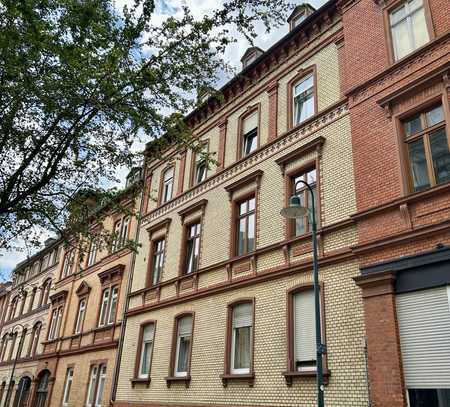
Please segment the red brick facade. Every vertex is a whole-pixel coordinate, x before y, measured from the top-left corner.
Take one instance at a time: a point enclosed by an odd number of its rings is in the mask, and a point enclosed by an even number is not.
[[[357,204],[357,212],[354,216],[358,227],[358,244],[353,250],[358,256],[361,267],[433,250],[437,244],[450,244],[450,185],[445,183],[420,192],[412,193],[408,182],[409,172],[400,119],[433,103],[442,103],[448,138],[450,121],[449,98],[450,87],[449,70],[450,19],[447,0],[423,0],[430,39],[429,43],[394,63],[388,23],[388,11],[402,2],[396,1],[359,0],[342,2],[344,34],[344,47],[341,69],[345,86],[344,92],[349,100],[352,131],[353,155]],[[374,407],[405,407],[407,403],[402,368],[393,283],[396,277],[394,273],[382,278],[365,276],[356,280],[362,289],[364,303],[371,399]]]

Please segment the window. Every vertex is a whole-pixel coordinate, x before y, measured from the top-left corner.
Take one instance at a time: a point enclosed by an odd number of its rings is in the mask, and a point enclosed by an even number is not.
[[[28,308],[28,312],[31,312],[33,309],[36,295],[37,289],[37,287],[34,287],[31,292],[30,300],[29,303]]]
[[[15,317],[18,303],[19,299],[19,298],[17,295],[16,298],[15,296],[11,302],[9,313],[9,318],[7,319],[12,319]]]
[[[113,230],[114,238],[112,249],[112,253],[122,248],[127,242],[129,233],[129,229],[130,217],[127,216],[122,219],[115,222]]]
[[[41,332],[42,326],[43,325],[39,322],[34,325],[31,335],[30,342],[28,350],[28,356],[34,357],[36,355],[37,347],[39,343],[40,334]]]
[[[450,181],[450,157],[448,135],[446,134],[444,117],[442,105],[439,105],[408,119],[403,122],[405,137],[409,159],[409,166],[412,188],[413,191],[420,191],[436,185]]]
[[[94,238],[93,238],[90,243],[88,259],[88,267],[93,265],[96,261],[97,252],[98,248],[97,244],[98,244],[96,239]]]
[[[306,19],[307,15],[306,13],[301,13],[291,19],[293,20],[291,22],[292,28],[298,27],[297,26]]]
[[[156,241],[152,242],[153,248],[152,258],[151,281],[152,285],[157,285],[160,281],[164,263],[165,247],[165,239],[161,239]]]
[[[393,10],[389,13],[389,18],[395,61],[405,56],[425,44],[429,41],[429,36],[423,3],[423,0],[410,0],[404,2],[398,7]]]
[[[14,356],[14,349],[16,344],[18,333],[19,332],[14,332],[10,338],[11,345],[10,348],[9,353],[8,360],[12,360]]]
[[[104,289],[102,297],[101,307],[99,321],[99,327],[114,323],[116,315],[118,295],[118,286],[109,287]]]
[[[75,253],[74,250],[70,250],[72,251],[67,252],[64,257],[63,267],[62,274],[62,278],[64,278],[72,274],[72,269],[73,269]]]
[[[54,250],[52,254],[52,259],[51,264],[53,265],[57,263],[59,259],[59,255],[60,251],[59,248],[58,248],[54,249]]]
[[[72,386],[73,377],[74,371],[73,367],[69,367],[67,370],[65,384],[63,392],[63,406],[67,406],[69,402],[71,386]]]
[[[49,265],[50,254],[46,254],[48,255],[45,255],[42,261],[42,270],[45,270]]]
[[[307,207],[311,212],[312,208],[312,199],[315,199],[316,212],[317,214],[316,180],[316,169],[310,169],[310,170],[303,172],[298,175],[291,178],[292,186],[292,193],[297,195],[300,197],[301,205]],[[309,216],[307,215],[302,218],[292,220],[292,231],[291,235],[298,236],[302,235],[311,231],[311,226]],[[304,181],[308,183],[313,190],[313,197],[312,197],[307,187],[299,181]]]
[[[202,146],[202,151],[195,154],[194,170],[194,174],[193,185],[196,185],[204,181],[207,177],[207,173],[208,167],[206,158],[207,150],[207,145],[203,145],[205,146]]]
[[[198,222],[187,226],[186,258],[185,274],[189,274],[197,271],[199,263],[200,245],[200,240],[201,226],[200,222]]]
[[[314,289],[310,289],[299,292],[293,294],[293,329],[294,336],[293,340],[294,346],[294,370],[299,371],[316,370],[316,345],[315,308]]]
[[[175,352],[174,375],[176,377],[184,377],[188,376],[190,361],[191,352],[193,319],[192,315],[188,315],[177,319],[176,332],[176,348]]]
[[[238,216],[236,221],[237,239],[237,256],[251,252],[255,250],[255,232],[256,228],[255,219],[256,214],[255,201],[255,197],[252,197],[238,203],[237,206]]]
[[[295,126],[303,122],[315,114],[315,105],[314,82],[314,74],[310,73],[299,81],[294,83],[292,91],[293,103],[293,125]]]
[[[241,156],[246,156],[256,150],[258,145],[258,110],[253,112],[242,119],[242,128],[241,132],[242,136]]]
[[[39,302],[39,303],[38,307],[47,305],[50,293],[51,287],[51,279],[49,279],[45,281],[41,288],[41,294]]]
[[[75,332],[73,333],[77,334],[81,332],[83,327],[84,320],[86,311],[86,298],[82,298],[79,303],[78,310],[75,327]]]
[[[141,327],[141,342],[139,358],[138,372],[137,377],[145,379],[149,377],[152,356],[154,337],[155,327],[155,323],[150,323]]]
[[[104,388],[106,379],[106,364],[100,364],[91,366],[90,376],[87,395],[86,407],[101,407],[103,395]]]
[[[171,167],[164,171],[163,176],[162,188],[161,199],[161,203],[163,203],[167,202],[171,199],[172,199],[173,194],[174,180],[174,167]]]
[[[253,334],[253,303],[249,302],[245,302],[233,306],[232,309],[231,338],[230,361],[230,374],[250,374],[252,359],[253,348],[252,350]]]
[[[8,339],[8,335],[9,334],[5,333],[1,341],[0,348],[0,361],[5,361],[6,351]]]
[[[62,320],[63,312],[63,307],[61,306],[52,311],[50,325],[49,329],[48,340],[52,340],[58,338],[60,333],[60,329]]]

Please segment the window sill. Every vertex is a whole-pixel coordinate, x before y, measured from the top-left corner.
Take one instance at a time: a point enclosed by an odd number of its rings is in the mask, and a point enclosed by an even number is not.
[[[148,388],[150,384],[151,380],[150,376],[146,378],[131,378],[130,381],[132,385],[133,388],[137,385],[143,384],[144,385]]]
[[[186,376],[169,376],[165,377],[167,387],[170,388],[172,383],[175,383],[184,382],[185,387],[188,388],[190,383],[191,377],[192,376],[188,375]]]
[[[287,386],[292,386],[292,383],[294,378],[308,377],[314,377],[314,379],[317,375],[317,371],[316,370],[312,370],[310,371],[286,371],[281,374],[285,377],[285,378]],[[323,374],[324,380],[324,384],[327,385],[329,380],[328,380],[331,373],[328,369],[324,369]]]
[[[222,383],[223,387],[227,387],[229,381],[247,381],[249,387],[253,387],[254,383],[255,376],[253,372],[248,374],[224,374],[220,375],[221,380],[222,378]]]

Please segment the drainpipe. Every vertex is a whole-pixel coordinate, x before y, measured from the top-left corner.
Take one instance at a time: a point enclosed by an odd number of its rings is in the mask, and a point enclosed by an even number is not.
[[[116,398],[118,378],[120,370],[120,363],[122,355],[123,345],[127,319],[126,316],[129,306],[129,295],[131,291],[133,278],[134,268],[136,260],[136,252],[133,252],[129,264],[128,275],[125,300],[122,309],[122,319],[120,331],[118,350],[116,355],[115,366],[111,388],[110,406],[112,406]],[[144,199],[145,187],[145,170],[144,170],[142,191],[140,195],[139,213],[134,240],[138,244],[139,236],[141,221],[140,215],[142,214]],[[145,160],[144,162],[144,167],[145,169]]]
[[[368,407],[372,407],[372,404],[370,390],[370,382],[368,368],[368,350],[367,339],[365,336],[363,339],[363,345],[365,361],[365,367],[366,383],[367,389],[368,403]]]

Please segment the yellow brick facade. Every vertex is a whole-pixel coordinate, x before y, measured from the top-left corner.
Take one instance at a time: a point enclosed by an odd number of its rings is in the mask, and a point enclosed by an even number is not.
[[[293,286],[312,283],[311,260],[310,236],[287,237],[286,222],[279,213],[292,191],[286,190],[286,173],[312,165],[318,170],[319,202],[319,249],[321,260],[320,280],[323,284],[326,340],[330,375],[325,392],[327,406],[366,406],[368,401],[363,341],[364,329],[361,299],[351,277],[358,276],[358,265],[349,248],[356,243],[356,231],[350,215],[356,211],[348,108],[340,93],[338,51],[334,40],[340,29],[339,21],[332,20],[328,29],[317,34],[315,38],[242,94],[229,102],[196,130],[202,140],[209,139],[210,152],[219,152],[219,124],[226,120],[225,169],[209,171],[207,180],[192,189],[188,187],[191,153],[186,154],[183,191],[166,204],[150,203],[138,230],[140,247],[133,272],[130,299],[115,401],[116,406],[141,405],[185,405],[312,406],[316,398],[314,377],[295,378],[290,388],[282,374],[287,368],[287,293]],[[243,298],[253,298],[255,303],[254,342],[254,383],[230,380],[225,388],[220,377],[225,370],[227,304]],[[303,70],[315,67],[317,112],[305,125],[288,131],[288,83]],[[169,382],[174,318],[185,311],[195,313],[189,385]],[[237,258],[232,252],[233,202],[251,191],[256,195],[256,251]],[[255,105],[259,106],[259,149],[245,160],[237,157],[239,118]],[[200,216],[202,225],[199,268],[194,275],[180,275],[186,222]],[[135,381],[136,357],[139,352],[141,324],[146,321],[156,321],[150,379],[148,383]],[[160,283],[153,287],[147,284],[152,240],[165,236],[165,261]],[[278,86],[277,139],[269,139],[271,102],[266,87],[276,79]],[[151,162],[151,189],[157,196],[161,171],[168,164]],[[183,161],[172,157],[175,166],[175,192],[181,175]],[[149,236],[149,230],[164,221],[157,235]],[[186,218],[183,212],[196,203],[200,204]],[[248,179],[244,186],[234,186],[242,179]],[[288,155],[304,149],[288,160]]]

